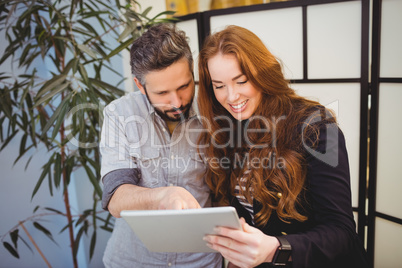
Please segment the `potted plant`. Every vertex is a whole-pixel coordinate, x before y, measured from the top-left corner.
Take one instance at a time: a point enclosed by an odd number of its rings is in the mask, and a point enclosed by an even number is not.
[[[53,240],[52,234],[40,220],[50,215],[58,215],[65,218],[65,226],[61,227],[61,232],[68,231],[74,267],[78,267],[77,252],[81,238],[86,235],[91,236],[89,254],[91,259],[95,249],[98,228],[112,231],[113,221],[109,213],[99,213],[99,202],[103,193],[99,183],[100,175],[100,159],[98,147],[99,133],[102,122],[102,107],[123,94],[122,82],[127,78],[113,68],[113,60],[120,57],[120,52],[128,48],[132,41],[152,24],[173,20],[164,18],[174,12],[163,12],[152,18],[148,17],[151,6],[142,11],[137,1],[129,1],[123,6],[120,1],[102,0],[74,0],[70,1],[56,0],[51,1],[41,0],[32,1],[8,0],[0,3],[0,26],[6,37],[6,48],[0,60],[0,64],[10,60],[16,69],[23,70],[23,74],[18,75],[12,72],[0,72],[0,132],[1,150],[5,149],[14,139],[19,138],[19,155],[14,163],[39,146],[45,147],[49,156],[32,192],[32,199],[41,187],[48,185],[49,195],[53,195],[53,189],[61,189],[63,193],[64,211],[38,205],[33,212],[32,216],[17,223],[15,227],[1,237],[4,248],[15,257],[20,258],[16,242],[21,241],[28,247],[35,246],[48,265],[50,265],[26,229],[28,223]],[[79,169],[84,170],[92,186],[92,205],[76,215],[71,212],[69,186],[73,174]],[[46,64],[45,74],[38,71],[37,65]],[[112,75],[118,83],[110,83]]]

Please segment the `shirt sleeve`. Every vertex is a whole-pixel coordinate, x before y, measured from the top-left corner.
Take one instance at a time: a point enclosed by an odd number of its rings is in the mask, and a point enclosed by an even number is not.
[[[314,227],[305,232],[296,234],[290,234],[285,236],[292,246],[292,252],[293,268],[302,267],[332,267],[326,265],[343,256],[348,256],[352,252],[356,252],[357,242],[358,238],[352,210],[351,199],[349,165],[344,135],[335,123],[322,126],[320,129],[320,133],[317,147],[313,149],[305,146],[308,153],[307,159],[308,167],[306,180],[311,209],[313,214],[310,216]]]
[[[124,116],[119,115],[116,111],[116,107],[113,103],[104,108],[104,120],[101,134],[100,151],[102,157],[101,164],[101,172],[103,187],[102,205],[103,209],[107,210],[110,199],[118,187],[123,184],[132,184],[137,185],[140,177],[140,172],[135,161],[134,162],[130,155],[130,148],[128,140],[126,136],[126,129],[127,125]]]
[[[124,184],[132,184],[137,185],[139,180],[139,173],[138,169],[119,169],[110,172],[104,176],[103,181],[104,188],[102,198],[102,207],[104,210],[108,210],[108,205],[112,196],[118,187]]]

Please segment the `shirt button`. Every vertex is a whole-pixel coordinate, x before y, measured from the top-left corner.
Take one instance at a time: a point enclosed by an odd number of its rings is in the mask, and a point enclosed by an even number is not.
[[[174,155],[172,153],[171,158],[172,159],[174,159]]]
[[[172,265],[172,263],[168,263],[168,266],[171,267]]]

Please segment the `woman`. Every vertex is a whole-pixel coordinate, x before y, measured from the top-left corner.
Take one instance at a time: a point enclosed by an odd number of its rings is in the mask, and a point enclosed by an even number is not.
[[[199,88],[198,105],[204,127],[208,130],[201,135],[199,142],[208,164],[206,180],[218,203],[235,207],[242,221],[243,230],[235,230],[221,227],[217,228],[217,235],[209,235],[204,238],[210,247],[220,252],[228,260],[231,267],[268,267],[272,266],[303,267],[368,267],[366,253],[356,233],[352,210],[348,159],[344,137],[337,125],[334,116],[317,102],[308,100],[297,95],[285,79],[278,61],[268,50],[257,36],[248,30],[237,26],[231,26],[212,35],[207,39],[199,56]]]

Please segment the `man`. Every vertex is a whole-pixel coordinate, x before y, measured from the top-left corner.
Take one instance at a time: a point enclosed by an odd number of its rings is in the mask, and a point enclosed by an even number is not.
[[[139,92],[131,93],[109,104],[104,111],[105,117],[100,146],[102,157],[102,179],[104,186],[104,194],[102,200],[103,208],[109,211],[116,219],[114,230],[106,248],[103,260],[106,267],[221,267],[222,262],[221,255],[214,253],[161,253],[149,252],[120,216],[121,210],[170,209],[186,209],[210,206],[209,190],[200,175],[204,174],[205,167],[197,153],[196,143],[201,126],[194,112],[192,105],[194,96],[193,58],[184,33],[167,24],[159,24],[152,27],[133,43],[131,50],[131,68]]]

